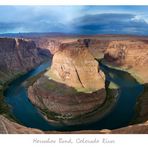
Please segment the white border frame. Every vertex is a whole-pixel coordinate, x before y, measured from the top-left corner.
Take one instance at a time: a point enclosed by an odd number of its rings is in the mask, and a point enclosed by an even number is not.
[[[148,5],[148,0],[0,0],[0,5]]]
[[[148,135],[139,135],[133,134],[135,135],[130,134],[122,135],[117,134],[113,135],[102,135],[96,134],[90,135],[92,134],[86,135],[88,134],[74,135],[70,135],[66,134],[60,135],[59,134],[53,135],[48,134],[44,135],[30,135],[24,134],[22,135],[18,134],[14,135],[10,135],[4,134],[5,135],[0,134],[0,147],[11,148],[9,147],[20,148],[48,148],[52,147],[56,148],[60,147],[69,148],[76,148],[81,147],[90,148],[92,145],[92,148],[126,148],[124,147],[139,148],[139,147],[143,148],[148,146]],[[135,5],[139,6],[140,5],[148,5],[148,0],[0,0],[0,5]],[[56,144],[42,143],[33,143],[33,139],[36,138],[41,139],[45,139],[45,140],[49,138],[54,139],[58,141],[60,137],[66,140],[67,138],[71,138],[75,141],[76,138],[82,138],[91,139],[96,137],[99,139],[107,138],[115,140],[115,144],[105,144],[101,143],[91,144],[81,143],[83,144],[78,144],[74,142],[73,144],[62,144],[57,142]]]

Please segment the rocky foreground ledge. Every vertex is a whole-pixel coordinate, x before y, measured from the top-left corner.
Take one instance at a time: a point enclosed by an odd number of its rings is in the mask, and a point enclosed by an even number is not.
[[[111,130],[103,129],[105,130],[93,130],[71,131],[64,132],[54,131],[43,131],[36,129],[32,128],[28,128],[15,122],[8,119],[4,116],[0,115],[0,133],[3,134],[90,134],[123,134],[148,134],[148,121],[140,124],[136,124],[131,126],[124,127],[119,129]]]

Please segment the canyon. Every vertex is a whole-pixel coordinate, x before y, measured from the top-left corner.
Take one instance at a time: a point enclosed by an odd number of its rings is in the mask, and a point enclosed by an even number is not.
[[[73,125],[91,122],[94,120],[97,120],[98,113],[97,109],[105,102],[106,95],[105,86],[105,78],[98,65],[98,62],[94,60],[93,56],[92,56],[87,48],[83,45],[78,42],[69,43],[61,44],[59,51],[56,52],[53,57],[52,62],[51,68],[28,89],[28,95],[31,101],[37,106],[42,109],[43,113],[46,108],[46,114],[48,114],[47,118],[50,120],[54,120],[58,125],[58,122],[67,125]]]
[[[134,118],[131,122],[132,125],[118,129],[110,130],[96,130],[64,132],[65,133],[147,133],[148,107],[148,91],[147,87],[148,79],[148,71],[146,70],[148,59],[148,37],[124,36],[103,35],[101,36],[97,36],[53,37],[42,37],[38,38],[32,37],[25,39],[0,39],[0,54],[2,58],[0,60],[0,73],[1,87],[7,82],[14,78],[18,75],[26,72],[34,68],[50,56],[50,53],[53,54],[52,63],[51,67],[45,71],[45,72],[29,85],[28,94],[30,101],[41,111],[48,122],[52,124],[63,125],[76,125],[93,122],[102,114],[99,110],[95,111],[103,106],[107,98],[106,89],[114,89],[111,87],[105,87],[105,76],[101,69],[97,60],[99,60],[106,65],[112,68],[121,70],[127,72],[134,77],[140,84],[144,86],[144,91],[138,99],[136,105],[136,114]],[[0,130],[6,133],[63,133],[63,132],[53,131],[43,131],[36,129],[31,129],[10,120],[5,115],[1,115],[0,120],[4,126],[2,126]]]

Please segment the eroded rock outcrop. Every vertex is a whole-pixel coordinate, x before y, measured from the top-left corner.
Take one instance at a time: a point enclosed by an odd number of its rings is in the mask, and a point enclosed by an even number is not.
[[[104,56],[104,54],[107,49],[108,45],[110,41],[107,39],[104,40],[92,38],[87,38],[89,39],[85,38],[83,39],[78,39],[78,41],[86,47],[87,47],[89,51],[92,55],[94,58],[99,59],[103,58]]]
[[[73,43],[61,44],[59,51],[55,53],[53,59],[51,68],[45,73],[45,75],[38,79],[33,85],[29,87],[28,94],[31,101],[43,111],[51,122],[69,125],[72,125],[92,122],[98,119],[97,116],[99,117],[98,109],[104,102],[106,97],[104,77],[99,70],[98,64],[87,48],[78,42]]]
[[[146,66],[147,68],[148,58],[148,41],[146,40],[126,40],[122,41],[114,41],[110,42],[105,54],[104,58],[107,63],[113,66],[124,69],[128,71],[135,76],[136,75],[139,80],[144,83],[147,83],[148,81],[148,71],[145,70]]]
[[[38,48],[39,47],[44,49],[48,49],[51,53],[51,54],[55,54],[59,49],[59,47],[61,44],[61,42],[60,41],[55,39],[56,40],[49,38],[47,38],[43,37],[45,38],[34,39],[35,42]]]
[[[63,83],[71,87],[73,87],[80,91],[91,92],[97,91],[98,90],[102,88],[104,88],[104,79],[101,76],[102,73],[99,73],[99,67],[98,63],[94,58],[86,47],[82,45],[77,42],[73,42],[75,43],[66,44],[62,44],[62,45],[57,53],[54,55],[51,68],[50,69],[46,74],[46,76],[48,76],[52,79],[58,82]]]
[[[38,51],[34,42],[29,40],[28,41],[23,39],[17,39],[1,38],[0,41],[0,68],[1,68],[0,70],[15,71],[27,71],[33,68],[37,65],[41,63],[42,62],[42,58],[39,55]]]
[[[45,54],[43,55],[44,50],[38,49],[33,41],[25,39],[21,39],[5,38],[0,38],[0,79],[2,84],[10,80],[16,76],[16,75],[24,73],[34,68],[42,62],[44,61],[45,56],[48,56],[47,54],[45,55]]]
[[[30,100],[44,112],[48,114],[45,114],[49,119],[53,120],[53,123],[57,123],[55,121],[59,122],[60,121],[63,123],[70,125],[80,124],[90,122],[92,122],[98,118],[96,116],[92,117],[89,115],[95,115],[98,108],[104,103],[105,99],[105,93],[104,89],[101,89],[95,92],[91,93],[86,93],[78,92],[73,88],[68,86],[61,83],[58,83],[52,80],[48,80],[47,77],[42,77],[36,81],[29,89],[28,93]],[[94,118],[93,119],[93,120],[90,119]]]
[[[82,43],[85,47],[89,48],[88,49],[95,58],[103,58],[104,53],[107,48],[107,47],[109,43],[109,38],[106,39],[106,38],[102,40],[102,38],[97,39],[97,38],[92,37],[86,38],[88,37],[52,37],[54,38],[50,37],[42,37],[40,38],[33,38],[33,39],[35,42],[37,46],[38,47],[42,47],[40,48],[48,49],[51,53],[52,54],[54,55],[57,51],[59,51],[61,44],[68,43],[79,42],[82,46]]]

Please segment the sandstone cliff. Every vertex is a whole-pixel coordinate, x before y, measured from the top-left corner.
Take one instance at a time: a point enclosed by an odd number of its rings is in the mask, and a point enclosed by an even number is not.
[[[34,42],[32,41],[20,39],[13,39],[5,38],[1,38],[0,41],[0,70],[12,71],[19,71],[17,70],[23,71],[27,71],[33,68],[37,65],[41,63],[42,62],[42,58],[39,55],[38,51]]]
[[[110,42],[105,53],[104,59],[109,65],[124,69],[125,70],[130,72],[133,76],[137,76],[141,82],[146,83],[148,82],[148,72],[146,69],[148,61],[148,41],[146,40],[122,40],[120,41],[114,41]]]
[[[109,39],[111,38],[106,38],[102,40],[102,36],[101,38],[93,37],[82,37],[78,36],[80,37],[43,37],[37,38],[39,37],[33,38],[31,39],[34,40],[37,46],[38,47],[42,48],[47,49],[54,55],[60,48],[61,44],[68,43],[78,42],[88,48],[88,49],[95,58],[102,58],[104,54],[105,50],[106,50],[109,43]]]
[[[47,51],[39,49],[38,49],[33,41],[25,39],[20,39],[4,38],[0,38],[0,85],[2,82],[2,84],[10,80],[16,76],[17,75],[28,71],[34,68],[42,62],[44,61],[45,56],[49,56],[46,54],[43,55],[43,53]]]
[[[104,56],[104,54],[107,49],[108,45],[110,41],[107,39],[104,40],[92,38],[85,38],[81,39],[78,39],[78,43],[79,42],[84,45],[84,46],[88,48],[89,52],[91,53],[94,58],[99,59],[103,58]]]
[[[103,73],[99,73],[100,69],[99,68],[98,62],[94,60],[94,58],[89,51],[88,48],[87,48],[78,42],[72,42],[74,43],[62,44],[58,52],[54,55],[51,68],[50,69],[46,74],[46,76],[48,76],[52,79],[58,82],[63,83],[67,85],[75,88],[79,91],[91,92],[96,91],[102,88],[104,88],[104,79],[101,77],[105,77],[100,75]]]
[[[59,47],[61,44],[61,42],[60,41],[55,39],[56,40],[49,38],[44,38],[46,37],[42,38],[37,38],[33,39],[35,42],[37,47],[43,48],[44,49],[48,49],[51,53],[52,54],[56,53],[58,51]]]
[[[104,54],[108,47],[110,42],[115,41],[120,41],[135,40],[139,40],[139,39],[139,37],[134,36],[130,37],[132,36],[113,35],[97,35],[95,36],[67,36],[69,37],[64,36],[60,37],[61,36],[53,37],[47,37],[47,36],[31,38],[33,40],[34,40],[37,46],[38,47],[42,48],[47,49],[54,55],[60,48],[59,48],[61,44],[68,43],[78,42],[82,44],[86,47],[88,48],[92,55],[96,58],[103,58]],[[145,40],[146,39],[141,37],[140,39],[141,39]]]

